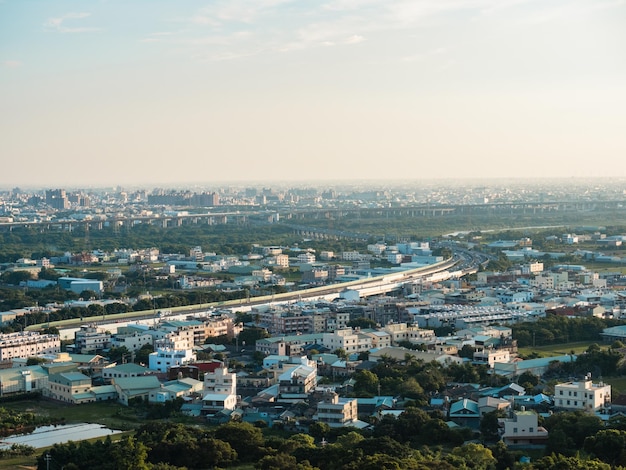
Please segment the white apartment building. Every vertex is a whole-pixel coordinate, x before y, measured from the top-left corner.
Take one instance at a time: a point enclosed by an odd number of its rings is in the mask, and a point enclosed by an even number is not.
[[[611,386],[603,383],[593,383],[589,374],[583,381],[562,383],[555,385],[554,392],[554,403],[556,407],[569,410],[578,410],[590,412],[603,412],[610,408],[611,402]]]
[[[226,367],[221,367],[212,372],[206,373],[204,377],[203,390],[203,406],[202,410],[204,414],[213,414],[225,410],[234,410],[237,404],[236,385],[236,374],[229,372]]]
[[[300,264],[310,264],[315,262],[316,258],[314,254],[310,252],[304,252],[306,253],[302,253],[297,256],[297,262]]]
[[[475,352],[473,356],[473,362],[477,364],[481,364],[488,365],[489,368],[494,368],[495,363],[510,363],[510,352],[507,350],[490,350],[486,349],[481,351]]]
[[[337,349],[342,349],[348,354],[356,352],[367,351],[372,348],[372,341],[370,337],[355,332],[350,328],[337,330],[331,333],[324,333],[322,340],[323,345],[333,351]]]
[[[435,339],[435,335],[434,330],[418,328],[418,326],[410,325],[410,326],[405,323],[390,323],[384,326],[383,330],[391,336],[392,345],[396,345],[402,341],[408,341],[415,344],[421,344],[430,342]]]
[[[391,335],[385,331],[377,330],[372,331],[364,331],[359,334],[370,338],[371,344],[371,348],[383,348],[388,347],[392,345],[391,339]]]
[[[205,372],[203,386],[203,393],[219,393],[236,395],[236,374],[229,372],[226,367],[218,367],[212,372]]]
[[[362,255],[357,251],[345,251],[347,252],[342,252],[342,260],[347,261],[358,261],[362,259]]]
[[[59,353],[61,344],[59,335],[45,334],[34,332],[24,331],[26,332],[20,332],[4,334],[0,334],[0,362],[4,361],[8,361],[19,358],[28,359],[26,358],[42,355]]]
[[[316,421],[328,424],[331,427],[351,426],[353,422],[357,420],[357,400],[353,398],[340,398],[335,392],[333,394],[319,402],[317,406],[317,411],[313,418]]]
[[[285,254],[281,254],[274,257],[274,261],[275,265],[276,266],[280,268],[288,268],[289,266],[289,256]]]
[[[157,350],[149,355],[149,368],[153,370],[157,370],[160,372],[166,372],[170,367],[183,365],[195,361],[196,357],[195,353],[188,349],[183,350],[167,348],[158,348]]]
[[[279,393],[282,394],[308,394],[317,384],[317,368],[315,363],[302,358],[302,364],[296,364],[294,368],[289,368],[278,377]],[[284,369],[289,364],[283,364]]]
[[[104,329],[89,325],[82,325],[79,330],[75,332],[74,348],[76,352],[84,354],[96,352],[110,347],[111,343],[111,334]]]
[[[137,351],[145,345],[153,345],[153,341],[154,339],[152,335],[148,333],[132,332],[134,333],[122,334],[118,334],[114,335],[111,339],[111,346],[117,348],[122,347],[126,347],[130,351]]]
[[[251,275],[256,281],[261,282],[267,282],[271,279],[273,272],[266,268],[262,268],[262,269],[253,270],[251,274]]]
[[[267,247],[263,247],[263,255],[266,256],[277,256],[282,254],[282,248],[278,246],[271,246]]]
[[[380,255],[385,252],[386,248],[387,250],[387,245],[383,243],[377,243],[375,244],[371,244],[367,245],[367,250],[375,255]]]

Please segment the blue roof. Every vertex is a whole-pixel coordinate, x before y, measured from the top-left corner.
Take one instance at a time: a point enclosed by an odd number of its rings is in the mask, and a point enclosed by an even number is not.
[[[457,413],[465,408],[475,414],[479,414],[478,403],[472,400],[468,399],[463,399],[452,404],[450,408],[450,415]]]

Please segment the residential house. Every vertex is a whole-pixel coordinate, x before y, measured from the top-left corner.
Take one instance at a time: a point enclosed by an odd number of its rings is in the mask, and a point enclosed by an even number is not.
[[[237,381],[236,374],[229,372],[227,368],[223,366],[216,369],[212,372],[205,373],[202,393],[203,397],[202,400],[203,404],[202,411],[203,415],[212,415],[227,410],[235,410],[238,400],[236,395]]]
[[[611,386],[603,383],[593,383],[590,374],[582,381],[562,383],[555,385],[554,390],[554,405],[558,408],[575,411],[579,410],[583,411],[601,413],[606,412],[611,407]]]
[[[160,389],[155,389],[150,392],[148,401],[152,403],[162,403],[179,398],[189,397],[196,394],[200,394],[203,389],[203,382],[190,378],[184,378],[180,379],[169,381],[162,384]]]
[[[480,422],[480,411],[477,402],[466,398],[451,404],[450,407],[448,416],[450,420],[461,426],[465,426],[470,428],[477,429]]]
[[[500,420],[504,427],[504,432],[502,436],[503,443],[509,446],[542,446],[546,445],[548,438],[548,431],[544,428],[538,425],[538,415],[532,411],[521,410],[513,412],[513,418]]]
[[[497,411],[503,412],[511,408],[511,402],[507,400],[501,398],[490,396],[485,396],[478,399],[478,406],[481,417],[482,416],[487,413]]]

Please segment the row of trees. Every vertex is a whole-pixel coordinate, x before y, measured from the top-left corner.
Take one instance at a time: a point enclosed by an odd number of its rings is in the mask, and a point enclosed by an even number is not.
[[[151,225],[140,224],[133,227],[127,227],[120,229],[106,227],[101,230],[91,230],[86,234],[83,226],[79,226],[71,232],[55,231],[56,230],[41,231],[35,228],[17,227],[10,232],[0,232],[0,263],[14,262],[20,258],[26,257],[37,258],[59,256],[66,252],[80,252],[94,247],[106,251],[129,247],[140,248],[159,247],[162,253],[187,253],[190,246],[199,245],[210,251],[226,255],[241,255],[249,253],[253,244],[288,246],[298,243],[302,244],[302,239],[287,225],[278,224],[241,225],[185,225],[178,227],[165,228]],[[307,241],[307,247],[341,252],[354,249],[365,248],[366,242],[354,240]]]
[[[403,362],[383,356],[371,370],[358,370],[353,377],[355,381],[352,396],[373,396],[377,394],[400,396],[413,400],[419,406],[428,404],[428,397],[435,393],[443,391],[448,383],[452,382],[463,383],[479,383],[484,385],[495,386],[507,384],[509,380],[504,377],[489,373],[488,367],[484,365],[474,365],[467,362],[462,364],[452,363],[445,365],[434,361],[428,362],[413,357],[408,354]]]
[[[513,338],[516,339],[519,347],[537,346],[582,341],[597,341],[605,328],[624,323],[617,320],[603,319],[595,317],[583,317],[571,318],[553,315],[549,315],[534,322],[529,322],[512,324]]]
[[[626,464],[626,433],[621,422],[610,423],[608,428],[596,417],[579,412],[556,414],[544,422],[551,435],[545,456],[532,463],[519,464],[523,451],[511,451],[501,441],[489,446],[466,442],[471,432],[452,430],[438,417],[417,409],[409,409],[397,418],[385,417],[370,431],[359,431],[353,428],[329,428],[321,423],[311,427],[309,434],[289,434],[261,428],[248,423],[232,422],[213,428],[155,421],[141,426],[135,434],[115,443],[109,438],[93,442],[57,444],[38,459],[38,469],[63,468],[70,470],[148,469],[171,470],[239,467],[247,464],[261,470],[401,470],[451,470],[455,469],[498,470],[523,468],[527,470],[592,469],[617,469]]]

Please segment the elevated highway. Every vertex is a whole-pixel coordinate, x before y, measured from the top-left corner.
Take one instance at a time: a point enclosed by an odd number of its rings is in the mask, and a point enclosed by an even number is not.
[[[478,267],[468,266],[462,269],[454,269],[457,265],[465,263],[463,256],[455,254],[453,257],[435,264],[403,271],[393,272],[378,276],[348,282],[278,294],[228,301],[191,305],[169,309],[170,315],[191,315],[217,309],[228,309],[232,311],[248,311],[254,306],[276,303],[284,303],[301,300],[314,300],[318,299],[333,300],[346,290],[353,290],[358,292],[360,297],[385,294],[399,289],[406,284],[418,282],[435,282],[447,279],[460,277],[471,272],[475,272]],[[95,324],[108,324],[118,322],[125,322],[142,319],[155,319],[158,314],[156,310],[151,310],[99,316],[80,319],[71,319],[27,326],[27,330],[37,330],[47,327],[68,328],[77,327],[86,323]]]

